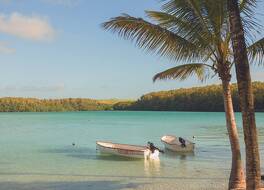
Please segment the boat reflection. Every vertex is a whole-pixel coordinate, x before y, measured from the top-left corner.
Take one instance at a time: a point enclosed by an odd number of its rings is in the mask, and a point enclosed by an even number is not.
[[[145,159],[144,162],[144,167],[145,175],[149,176],[158,175],[159,175],[160,171],[160,159]]]
[[[195,155],[195,153],[193,152],[174,152],[167,149],[165,149],[165,151],[163,155],[164,157],[171,158],[175,159],[176,158],[183,160],[187,159],[189,157],[194,157]]]

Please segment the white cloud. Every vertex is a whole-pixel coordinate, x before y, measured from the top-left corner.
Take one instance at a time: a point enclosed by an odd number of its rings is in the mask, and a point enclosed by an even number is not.
[[[16,49],[9,47],[9,44],[6,42],[1,41],[3,42],[1,42],[0,40],[0,53],[3,54],[11,54],[16,52]]]
[[[5,14],[0,15],[0,32],[15,36],[32,40],[40,41],[53,39],[55,35],[55,31],[54,29],[45,18],[43,18],[36,16],[27,16],[17,13],[13,13],[10,15],[3,15]]]

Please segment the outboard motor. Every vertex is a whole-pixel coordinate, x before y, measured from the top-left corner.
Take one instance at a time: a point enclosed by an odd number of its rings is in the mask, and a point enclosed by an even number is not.
[[[150,142],[147,143],[152,154],[153,153],[154,153],[155,150],[157,150],[162,153],[165,153],[163,152],[165,151],[161,150],[154,145],[154,143]]]
[[[186,147],[186,141],[181,137],[179,137],[179,142],[180,142],[182,147]]]

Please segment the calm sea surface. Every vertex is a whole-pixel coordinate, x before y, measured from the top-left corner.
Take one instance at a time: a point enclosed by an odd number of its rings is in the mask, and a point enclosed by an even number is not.
[[[230,165],[230,150],[228,138],[226,131],[224,113],[176,112],[74,112],[72,113],[0,113],[0,190],[71,190],[97,189],[95,190],[130,189],[226,189]],[[196,149],[194,154],[165,154],[160,156],[160,162],[146,162],[142,160],[132,160],[111,156],[103,156],[97,153],[95,144],[96,140],[103,140],[123,143],[145,145],[148,140],[161,147],[160,137],[165,134],[173,134],[191,139],[195,136]],[[256,113],[259,136],[262,172],[264,172],[264,113]],[[241,123],[241,114],[236,114],[240,134],[242,138]],[[72,146],[73,141],[76,145]]]

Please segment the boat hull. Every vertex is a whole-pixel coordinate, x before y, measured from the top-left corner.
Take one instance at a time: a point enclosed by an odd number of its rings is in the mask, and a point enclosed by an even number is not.
[[[144,159],[144,153],[147,149],[148,148],[143,146],[129,145],[123,144],[119,144],[108,142],[96,142],[97,150],[101,152],[99,153],[114,155],[124,157],[140,159]]]
[[[171,151],[178,152],[190,152],[194,151],[195,145],[195,144],[189,141],[185,140],[186,141],[186,145],[184,146],[183,147],[179,141],[178,137],[173,136],[169,135],[168,135],[161,137],[161,141],[164,145],[165,149],[167,149]]]

